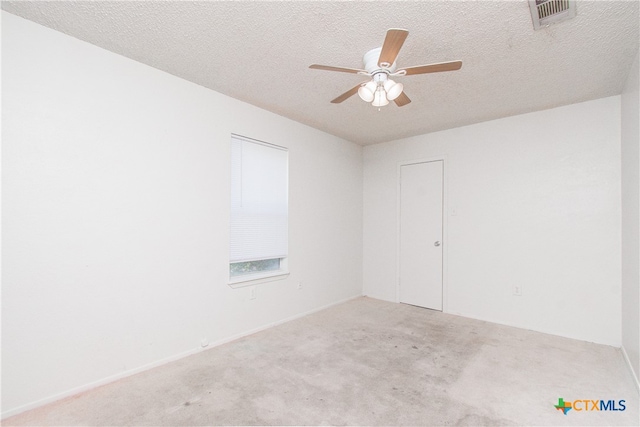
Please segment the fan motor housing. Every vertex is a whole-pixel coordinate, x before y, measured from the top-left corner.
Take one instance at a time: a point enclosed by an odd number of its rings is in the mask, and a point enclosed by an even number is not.
[[[363,62],[364,68],[367,72],[373,75],[374,74],[382,72],[389,74],[395,72],[396,68],[396,61],[388,67],[379,67],[378,62],[382,48],[378,46],[378,48],[373,49],[364,54],[363,58]]]

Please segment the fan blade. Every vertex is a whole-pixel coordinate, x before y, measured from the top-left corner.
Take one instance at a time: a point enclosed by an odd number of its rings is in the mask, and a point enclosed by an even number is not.
[[[407,73],[404,75],[410,75],[430,73],[459,70],[462,65],[462,61],[454,61],[450,62],[438,63],[433,64],[410,67],[400,69],[395,72],[400,72],[404,71]]]
[[[378,65],[382,67],[390,67],[395,61],[401,48],[403,45],[405,40],[408,35],[408,31],[403,29],[388,29],[382,48],[378,62]]]
[[[361,72],[366,73],[366,71],[365,70],[349,68],[328,66],[316,64],[311,64],[309,68],[329,71],[333,71],[351,73],[356,74]]]
[[[402,107],[402,106],[406,105],[412,101],[410,99],[403,91],[394,101],[398,107]]]
[[[340,103],[344,101],[355,94],[363,83],[366,83],[364,82],[357,85],[341,95],[331,101],[331,103]]]

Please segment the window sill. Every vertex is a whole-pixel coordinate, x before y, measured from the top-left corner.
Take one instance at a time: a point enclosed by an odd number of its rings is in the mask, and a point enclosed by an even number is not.
[[[286,279],[289,275],[289,271],[278,270],[280,271],[275,271],[270,274],[262,273],[264,274],[259,274],[240,276],[230,278],[228,284],[231,288],[235,289],[259,284],[273,281],[282,280]]]

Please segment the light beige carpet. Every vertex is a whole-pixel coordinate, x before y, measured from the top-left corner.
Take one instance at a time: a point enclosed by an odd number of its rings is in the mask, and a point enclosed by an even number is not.
[[[619,349],[454,316],[406,305],[385,302],[363,297],[52,404],[4,420],[3,425],[424,425],[639,425],[638,394]],[[626,411],[578,410],[586,404],[580,403],[565,415],[554,407],[561,397],[566,402],[580,400],[606,400],[625,401]]]

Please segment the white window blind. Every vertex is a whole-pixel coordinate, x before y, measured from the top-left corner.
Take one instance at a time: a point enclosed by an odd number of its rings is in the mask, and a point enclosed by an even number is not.
[[[230,263],[244,262],[288,257],[288,151],[284,148],[234,135],[232,135],[231,153],[232,151],[230,253]]]

